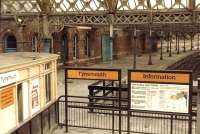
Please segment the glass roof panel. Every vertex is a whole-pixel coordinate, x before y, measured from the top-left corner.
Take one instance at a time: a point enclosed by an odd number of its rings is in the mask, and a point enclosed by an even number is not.
[[[200,8],[200,0],[196,0],[196,6],[195,4],[196,8]]]
[[[38,4],[36,0],[2,0],[2,4],[1,2],[2,7],[1,12],[5,13],[20,12],[40,12],[40,9]]]
[[[147,1],[149,0],[118,0],[117,9],[118,10],[142,10],[151,9],[149,8],[156,10],[168,9],[172,9],[187,8],[189,4],[189,0],[150,0],[150,6]],[[53,12],[81,12],[88,11],[86,12],[95,11],[99,11],[106,10],[106,6],[105,5],[104,0],[50,0],[52,8],[51,8]],[[9,13],[20,12],[39,12],[41,11],[39,5],[36,0],[2,0],[2,7],[1,12]],[[199,7],[200,9],[200,0],[196,0],[196,5],[197,9]]]
[[[51,0],[54,13],[55,12],[70,12],[70,11],[74,12],[78,11],[76,12],[91,11],[105,10],[103,3],[103,1],[101,0]]]
[[[139,10],[143,9],[146,10],[144,9],[149,9],[151,7],[153,9],[158,9],[156,10],[165,9],[173,9],[186,8],[189,4],[189,0],[150,0],[150,4],[148,7],[147,0],[119,0],[117,7],[118,10],[134,10],[141,9]]]

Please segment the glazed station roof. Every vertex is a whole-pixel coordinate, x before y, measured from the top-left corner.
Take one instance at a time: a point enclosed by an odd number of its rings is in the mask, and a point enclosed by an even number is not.
[[[142,29],[147,29],[147,25],[151,26],[155,29],[163,30],[163,26],[166,30],[169,24],[172,29],[178,29],[182,31],[200,31],[200,0],[0,0],[1,10],[1,14],[2,18],[6,18],[8,16],[12,16],[17,20],[21,20],[16,22],[26,25],[28,19],[36,21],[32,25],[40,25],[40,20],[42,15],[48,15],[49,26],[52,31],[59,31],[64,28],[62,27],[76,25],[97,26],[101,25],[107,26],[111,24],[117,26],[122,27],[136,26]],[[186,30],[182,30],[186,28]]]
[[[193,9],[193,10],[197,10],[200,6],[200,0],[0,0],[1,2],[1,14],[14,13],[20,12],[25,13],[46,12],[48,12],[47,11],[51,13],[80,12],[112,11],[137,11],[146,10],[144,11],[153,10],[157,10],[166,11],[173,10],[187,10],[191,8],[192,5]],[[194,1],[195,2],[190,2],[190,1]]]

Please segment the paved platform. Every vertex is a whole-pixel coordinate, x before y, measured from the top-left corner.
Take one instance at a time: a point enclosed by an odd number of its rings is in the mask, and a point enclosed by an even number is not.
[[[151,69],[158,70],[164,70],[169,66],[186,57],[196,52],[197,52],[197,50],[189,51],[189,49],[185,52],[184,53],[182,49],[179,55],[177,52],[173,50],[172,55],[172,57],[167,56],[170,55],[166,52],[166,48],[162,51],[164,51],[163,56],[163,60],[160,60],[160,51],[157,52],[152,54],[152,61],[153,65],[148,65],[148,54],[142,54],[141,56],[137,57],[137,69],[142,69],[153,70]],[[127,70],[133,68],[133,57],[134,56],[131,55],[124,57],[113,61],[112,64],[108,63],[106,63],[90,64],[89,62],[87,66],[75,66],[78,67],[82,67],[101,68],[117,68],[122,69],[122,76],[125,81],[127,77]],[[69,80],[68,85],[68,90],[69,95],[84,96],[88,96],[88,91],[87,86],[95,81],[83,80]],[[88,129],[72,128],[70,128],[68,133],[71,134],[108,134],[111,132],[109,131],[104,131]],[[59,95],[64,95],[64,74],[63,70],[59,70],[58,73],[58,83]],[[60,134],[65,133],[63,129],[58,129],[52,134]],[[189,44],[187,45],[189,48]]]
[[[188,51],[184,53],[181,53],[178,55],[174,53],[172,57],[168,57],[168,53],[164,53],[164,59],[162,60],[160,60],[160,56],[159,52],[155,53],[153,53],[152,58],[153,65],[148,65],[148,54],[143,54],[142,56],[138,57],[137,58],[137,69],[142,69],[153,70],[151,69],[158,70],[164,70],[169,66],[186,57],[198,51]],[[128,69],[132,69],[133,67],[133,58],[132,56],[129,56],[121,58],[113,61],[112,67],[111,67],[109,63],[103,63],[93,64],[86,66],[75,66],[78,67],[83,67],[100,68],[117,68],[122,69],[122,76],[123,80],[126,80],[127,76],[127,73]],[[87,85],[95,81],[91,81],[83,80],[85,81],[79,80],[73,80],[73,82],[70,80],[69,86],[71,87],[69,90],[69,94],[72,95],[78,95],[77,92],[77,90],[70,90],[73,89],[79,89],[79,95],[83,95],[81,91],[80,92],[81,88],[87,88]],[[64,72],[63,70],[59,70],[58,73],[58,82],[59,96],[64,94]],[[84,95],[88,95],[88,91],[87,93]],[[76,83],[78,82],[79,84],[77,85]]]

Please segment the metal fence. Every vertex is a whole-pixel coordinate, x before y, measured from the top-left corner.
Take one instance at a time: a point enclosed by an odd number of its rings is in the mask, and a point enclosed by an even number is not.
[[[119,131],[121,126],[121,132],[139,133],[152,134],[190,134],[189,130],[191,126],[192,134],[195,134],[196,120],[196,115],[194,112],[192,115],[184,114],[157,112],[142,111],[128,110],[127,105],[122,105],[121,112],[121,116],[119,113],[119,109],[117,104],[118,98],[111,98],[107,100],[107,98],[103,99],[94,105],[91,105],[88,100],[91,99],[88,97],[68,96],[68,126],[70,127],[89,128],[94,129],[109,130],[113,132],[115,131]],[[58,114],[59,114],[58,118],[58,122],[60,126],[66,126],[65,119],[65,97],[63,96],[58,99]],[[121,117],[121,123],[118,122]]]

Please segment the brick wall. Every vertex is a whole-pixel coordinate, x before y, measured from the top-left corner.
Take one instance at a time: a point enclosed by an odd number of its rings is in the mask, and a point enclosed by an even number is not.
[[[114,37],[113,43],[114,57],[116,58],[127,55],[131,53],[132,44],[131,43],[131,37],[129,33],[125,31],[120,31],[116,32],[116,33]]]
[[[69,63],[80,62],[84,62],[90,60],[100,60],[102,51],[101,49],[102,45],[101,46],[102,40],[102,35],[106,33],[109,33],[108,29],[104,28],[93,28],[90,30],[84,30],[73,28],[64,28],[62,31],[55,34],[52,34],[53,42],[53,52],[59,54],[61,54],[62,37],[64,33],[67,35],[67,40],[68,44],[66,45],[67,49],[67,60]],[[32,45],[31,47],[32,38],[35,33],[38,30],[34,28],[32,24],[26,23],[28,24],[20,28],[20,26],[16,24],[15,20],[12,18],[13,19],[9,19],[1,21],[0,34],[0,52],[4,52],[5,40],[7,36],[7,35],[12,34],[16,37],[17,43],[17,51],[32,51]],[[113,40],[113,48],[114,58],[116,58],[130,54],[133,52],[133,44],[131,41],[131,36],[130,32],[121,30],[123,31],[115,31],[114,37]],[[146,52],[147,50],[148,43],[147,43],[145,34],[141,33],[139,33],[137,37],[137,48],[141,50],[141,52]],[[76,53],[77,53],[76,60],[73,56],[73,51],[74,35],[76,34],[78,35],[78,39]],[[88,38],[89,44],[89,55],[86,55],[85,52],[86,38],[86,34],[88,34],[89,40]],[[40,52],[42,52],[43,46],[42,42],[38,42],[39,53]]]

